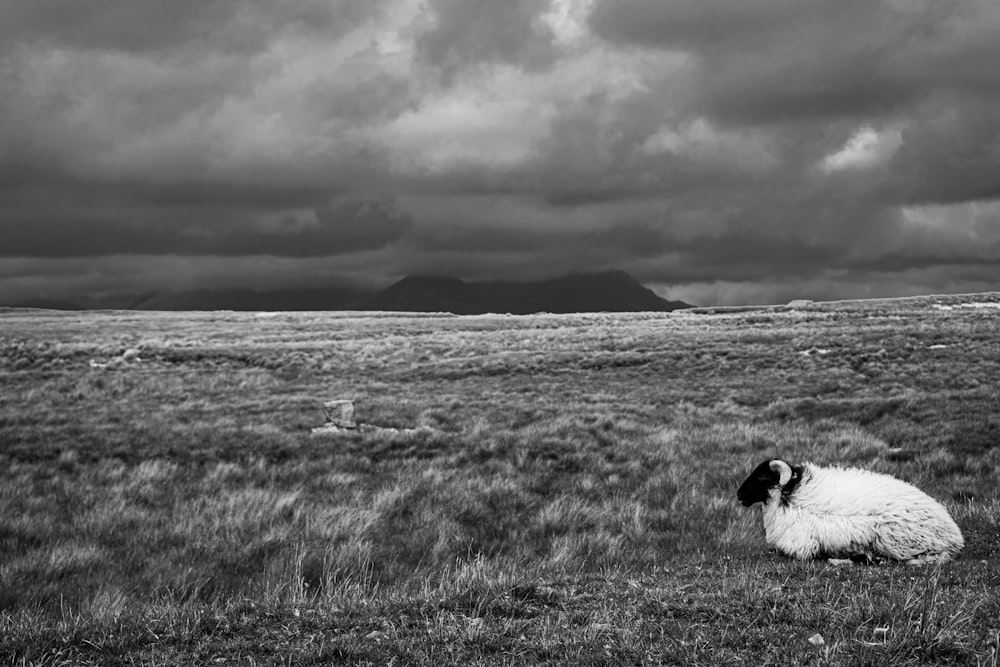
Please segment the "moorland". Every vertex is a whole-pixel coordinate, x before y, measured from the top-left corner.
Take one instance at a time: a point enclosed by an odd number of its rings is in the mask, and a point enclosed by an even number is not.
[[[631,664],[996,665],[1000,627],[1000,390],[1000,293],[739,309],[531,316],[326,312],[275,313],[0,310],[0,665],[245,664]],[[741,507],[734,493],[750,468],[777,454],[787,459],[866,467],[904,478],[945,503],[968,543],[957,561],[934,567],[850,566],[788,560],[765,545],[758,510]],[[325,400],[353,398],[358,419],[371,428],[315,435]]]

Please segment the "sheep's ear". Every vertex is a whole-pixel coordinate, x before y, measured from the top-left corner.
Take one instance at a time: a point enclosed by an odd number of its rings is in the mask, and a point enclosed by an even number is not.
[[[779,459],[770,461],[769,468],[779,476],[779,486],[783,487],[788,484],[792,477],[792,471],[789,465],[785,462]]]

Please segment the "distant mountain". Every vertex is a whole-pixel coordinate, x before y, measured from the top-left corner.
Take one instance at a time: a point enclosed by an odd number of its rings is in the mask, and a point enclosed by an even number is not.
[[[478,300],[473,286],[457,278],[436,276],[410,276],[403,279],[360,303],[359,308],[363,310],[371,310],[417,312],[449,312],[460,314],[472,312]]]
[[[65,299],[29,298],[8,305],[4,304],[6,307],[15,308],[43,309],[72,311],[83,310],[83,306],[76,302]]]
[[[97,297],[81,296],[70,298],[57,298],[35,297],[28,298],[12,303],[0,305],[10,307],[71,311],[94,310],[110,310],[129,309],[136,299],[135,295],[112,295],[114,296]]]
[[[352,286],[338,286],[260,291],[243,288],[148,293],[140,295],[121,295],[99,299],[62,300],[34,299],[10,305],[61,310],[114,309],[181,311],[230,310],[237,311],[326,311],[349,310],[420,312],[447,312],[459,314],[508,313],[514,314],[594,312],[667,311],[693,307],[685,302],[664,300],[623,271],[607,271],[598,273],[576,274],[539,282],[468,282],[452,277],[430,276],[409,276],[378,293]]]
[[[663,299],[624,272],[615,270],[598,273],[576,274],[540,282],[465,282],[457,278],[436,276],[410,276],[358,304],[358,309],[415,312],[448,312],[459,314],[507,313],[513,314],[595,312],[669,311],[692,306],[683,302]]]
[[[195,310],[274,311],[312,311],[353,309],[354,304],[371,295],[371,292],[351,287],[326,287],[259,291],[242,288],[155,293],[139,299],[130,307],[137,310],[159,310],[172,311]]]

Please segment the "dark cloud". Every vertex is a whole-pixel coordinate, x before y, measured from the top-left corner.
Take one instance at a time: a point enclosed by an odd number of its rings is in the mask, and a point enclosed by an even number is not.
[[[912,124],[902,134],[902,143],[888,167],[891,174],[889,188],[895,200],[908,204],[955,203],[979,200],[1000,199],[1000,95],[977,103],[934,103],[914,117]]]
[[[571,255],[597,247],[609,255],[609,260],[657,256],[672,249],[670,240],[662,231],[629,223],[609,229],[573,230],[514,229],[505,227],[470,225],[447,229],[434,229],[415,234],[411,242],[422,251],[434,252],[483,253],[561,253]]]
[[[689,49],[701,51],[715,50],[728,43],[750,46],[762,44],[796,23],[819,19],[823,13],[836,14],[824,7],[830,4],[814,0],[762,0],[750,3],[733,0],[674,0],[667,2],[656,0],[598,0],[591,16],[591,25],[597,34],[609,40],[646,46]],[[850,1],[842,3],[845,8]]]
[[[9,165],[0,171],[0,205],[11,214],[30,209],[41,210],[57,205],[61,210],[74,209],[83,214],[101,208],[132,208],[139,215],[169,208],[197,210],[239,209],[269,211],[284,209],[321,206],[332,198],[346,194],[343,190],[306,181],[286,183],[248,180],[241,182],[210,180],[185,180],[158,182],[131,179],[97,181],[85,179],[50,168],[21,165]]]
[[[60,0],[0,0],[0,13],[4,18],[0,32],[0,39],[7,44],[25,42],[60,48],[118,51],[140,54],[161,51],[177,51],[195,47],[198,51],[231,52],[255,51],[265,47],[277,32],[288,30],[319,34],[334,40],[363,19],[369,17],[383,4],[377,0],[299,0],[289,3],[278,3],[265,0],[176,0],[166,3],[125,0],[102,0],[85,4],[64,2]]]
[[[294,257],[328,256],[377,249],[395,242],[411,229],[413,221],[390,202],[368,201],[346,201],[317,208],[262,212],[250,210],[163,209],[154,212],[123,208],[110,212],[108,207],[86,210],[51,209],[43,212],[33,209],[0,221],[0,234],[6,240],[0,248],[0,256],[13,257],[22,256],[56,258],[136,254],[161,255],[268,255]]]
[[[652,0],[599,0],[590,22],[597,33],[612,41],[691,52],[698,60],[699,71],[690,105],[725,122],[744,123],[779,122],[812,117],[831,118],[895,114],[915,100],[942,91],[978,92],[984,89],[996,90],[1000,80],[986,65],[1000,57],[1000,41],[995,39],[1000,25],[1000,13],[988,2],[969,0],[944,5],[916,0],[848,1],[810,0],[770,0],[748,3],[726,0],[659,2]]]
[[[467,67],[472,63],[497,61],[513,63],[534,68],[551,63],[557,54],[550,35],[539,22],[539,16],[548,8],[546,0],[510,0],[503,2],[487,0],[431,0],[428,4],[431,16],[431,26],[416,39],[417,51],[431,64],[442,67],[448,74]]]

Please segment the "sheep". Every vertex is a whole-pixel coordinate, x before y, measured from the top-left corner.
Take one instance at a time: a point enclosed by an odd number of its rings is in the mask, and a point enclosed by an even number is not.
[[[763,502],[763,522],[766,541],[784,554],[797,559],[825,558],[835,562],[866,562],[893,560],[913,565],[948,561],[965,546],[962,533],[944,507],[938,502],[915,487],[892,476],[855,468],[823,467],[807,462],[796,466],[776,458],[760,464],[740,486],[736,496],[745,507]]]

